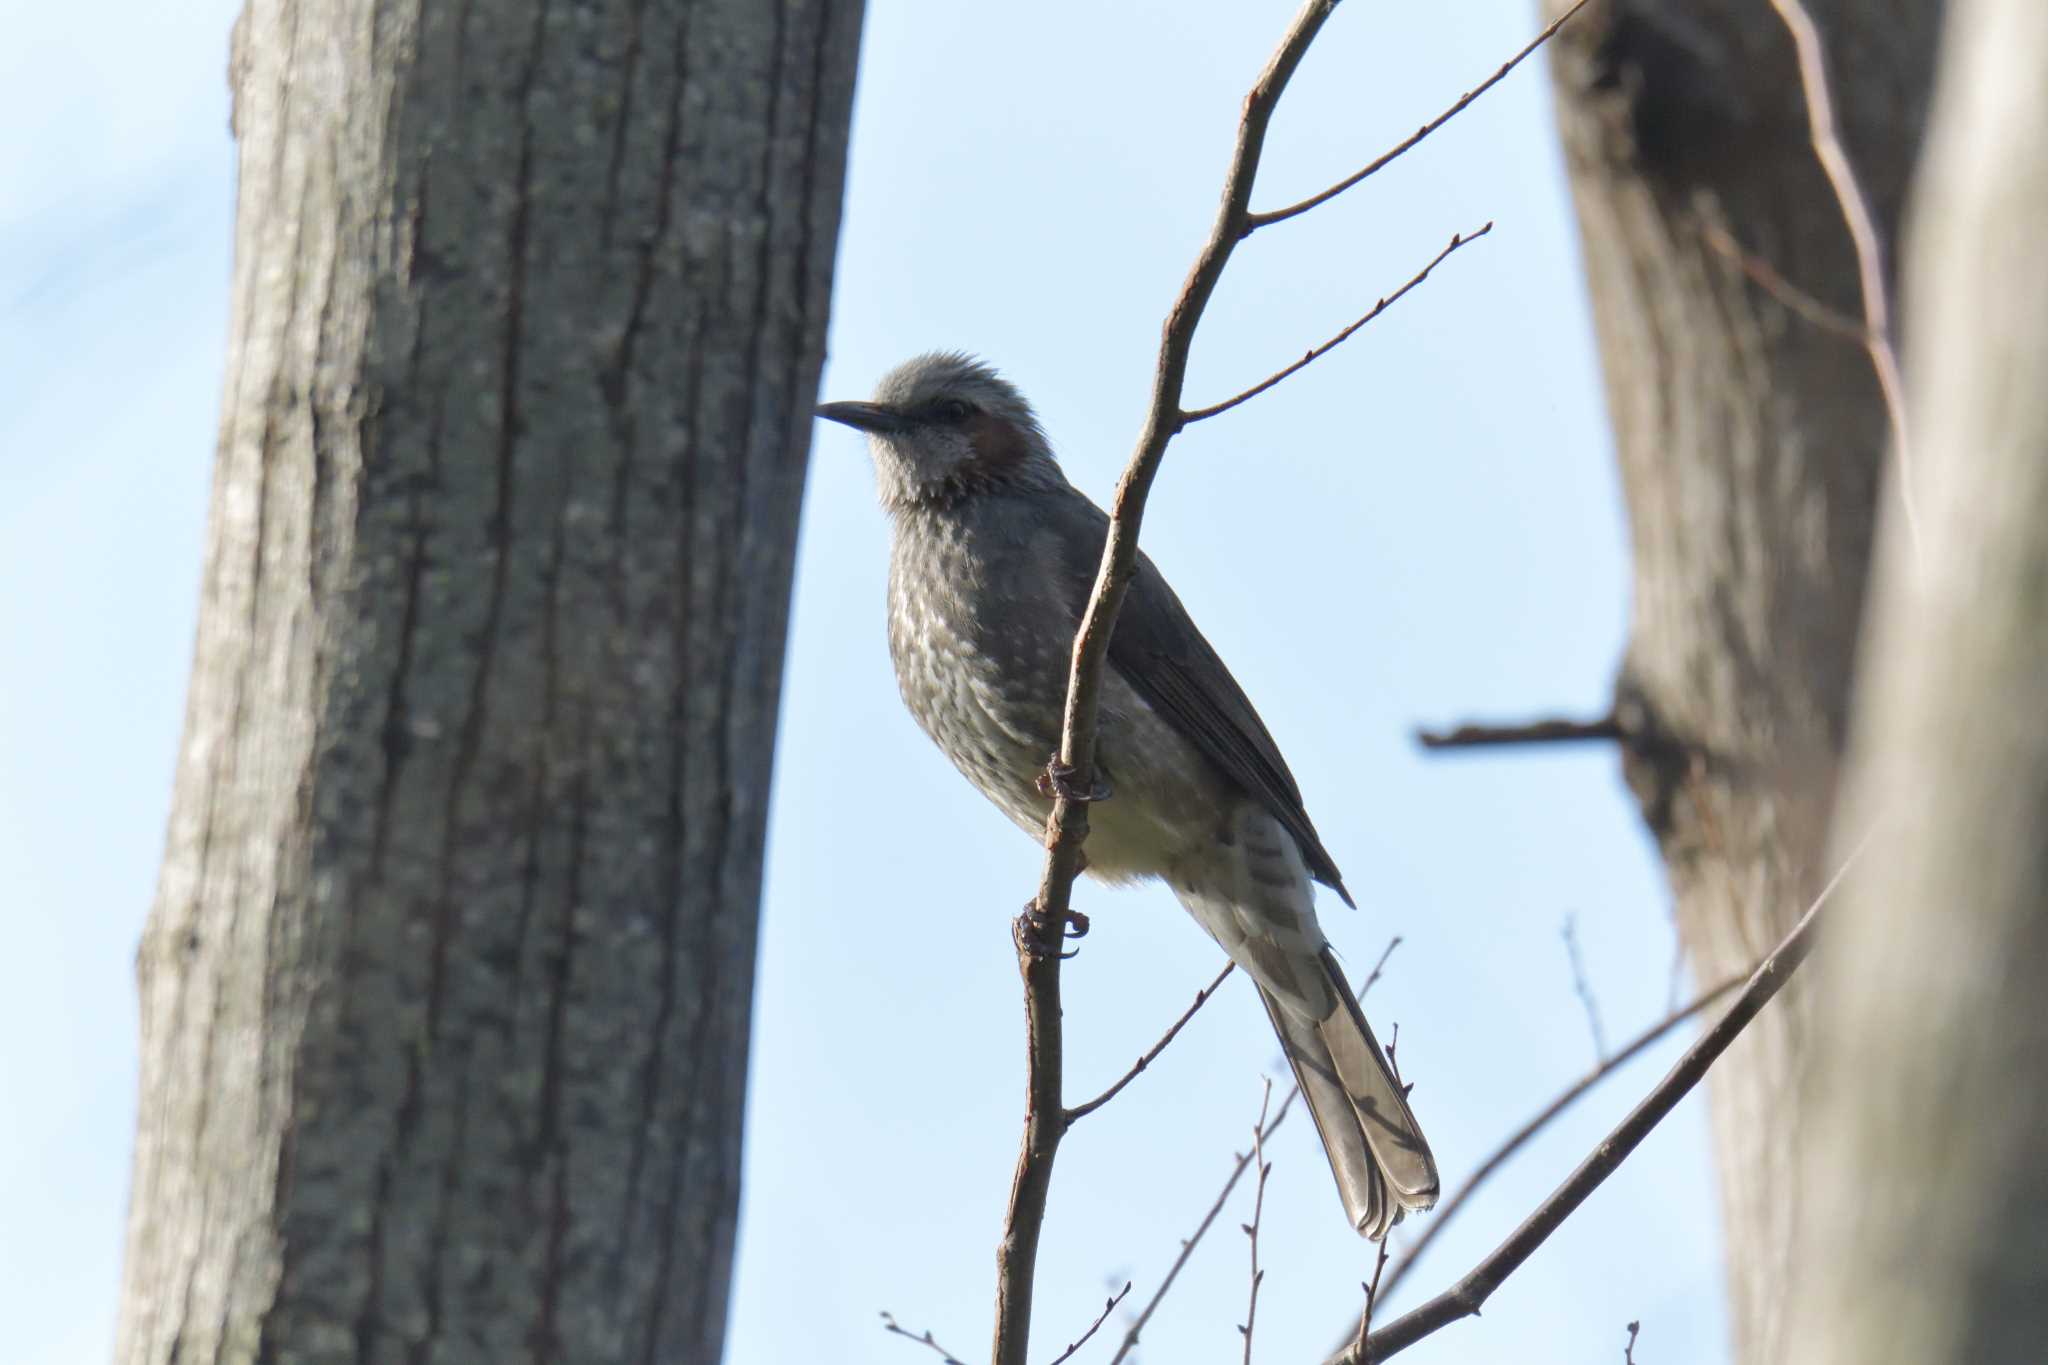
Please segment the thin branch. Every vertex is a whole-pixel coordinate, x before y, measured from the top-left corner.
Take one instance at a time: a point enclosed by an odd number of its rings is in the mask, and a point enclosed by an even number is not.
[[[1607,1055],[1607,1046],[1597,1002],[1587,979],[1575,929],[1575,916],[1566,915],[1561,933],[1570,966],[1575,993],[1582,1004],[1595,1047],[1596,1061],[1604,1061]]]
[[[1422,748],[1433,750],[1535,744],[1626,740],[1627,734],[1618,718],[1611,713],[1595,720],[1585,721],[1563,718],[1551,718],[1516,724],[1463,723],[1448,731],[1416,730],[1415,739]]]
[[[1154,1045],[1122,1076],[1109,1088],[1091,1100],[1066,1111],[1065,1121],[1068,1126],[1107,1103],[1152,1063],[1174,1039],[1181,1030],[1214,994],[1235,968],[1235,963],[1226,961],[1225,966],[1207,986],[1198,992],[1193,1002]],[[1357,994],[1362,997],[1381,976],[1387,961],[1403,939],[1397,934],[1389,941]]]
[[[1474,1171],[1464,1184],[1436,1210],[1395,1266],[1386,1291],[1393,1291],[1450,1221],[1454,1219],[1474,1194],[1531,1140],[1593,1088],[1684,1023],[1696,1017],[1743,983],[1749,974],[1728,979],[1649,1027],[1615,1054],[1592,1069],[1511,1134]]]
[[[1899,486],[1907,530],[1917,563],[1922,539],[1912,489],[1912,461],[1900,367],[1894,345],[1882,250],[1873,215],[1838,134],[1820,33],[1801,0],[1770,0],[1793,39],[1808,114],[1811,145],[1837,199],[1854,248],[1864,315],[1864,339],[1888,415],[1899,464]]]
[[[1460,97],[1453,105],[1402,142],[1350,177],[1307,199],[1283,209],[1250,215],[1245,227],[1246,234],[1304,213],[1356,186],[1410,150],[1491,89],[1548,40],[1584,7],[1590,0],[1579,1],[1549,25],[1485,81]]]
[[[1184,423],[1181,399],[1194,331],[1243,229],[1267,127],[1284,87],[1338,0],[1305,0],[1246,99],[1215,223],[1165,323],[1150,401],[1138,445],[1117,487],[1100,567],[1074,645],[1058,758],[1051,771],[1055,797],[1046,828],[1047,853],[1037,897],[1013,928],[1025,985],[1029,1062],[1025,1126],[997,1258],[997,1301],[992,1356],[995,1365],[1026,1365],[1036,1258],[1056,1151],[1066,1123],[1061,1089],[1060,956],[1087,827],[1087,803],[1069,794],[1093,790],[1097,712],[1111,631],[1134,572],[1145,502],[1169,441]]]
[[[966,1365],[936,1341],[929,1329],[921,1334],[912,1333],[901,1325],[888,1311],[884,1310],[880,1314],[885,1330],[925,1346],[943,1358],[944,1365]]]
[[[1640,1320],[1626,1323],[1627,1337],[1624,1354],[1624,1365],[1635,1365],[1633,1358],[1633,1349],[1638,1337],[1640,1326]]]
[[[1794,973],[1809,951],[1819,913],[1876,833],[1875,826],[1859,842],[1793,928],[1757,968],[1726,1013],[1685,1054],[1649,1094],[1600,1143],[1572,1174],[1498,1247],[1448,1290],[1371,1334],[1367,1344],[1371,1359],[1378,1363],[1453,1322],[1478,1313],[1485,1302],[1623,1162],[1688,1093]],[[1356,1365],[1357,1358],[1348,1346],[1326,1365]]]
[[[1141,1332],[1162,1302],[1194,1251],[1218,1216],[1238,1181],[1254,1159],[1254,1151],[1236,1155],[1234,1167],[1219,1193],[1191,1236],[1183,1241],[1180,1250],[1159,1286],[1127,1330],[1109,1365],[1119,1365],[1137,1345]],[[1298,1085],[1291,1088],[1272,1118],[1260,1134],[1261,1141],[1271,1136],[1285,1120],[1300,1092]]]
[[[1768,261],[1748,251],[1720,226],[1708,223],[1702,230],[1702,238],[1711,249],[1733,261],[1744,274],[1777,301],[1817,328],[1842,337],[1860,346],[1868,343],[1868,334],[1864,323],[1829,306],[1789,281]]]
[[[1182,1242],[1180,1251],[1157,1289],[1128,1329],[1109,1365],[1119,1365],[1136,1346],[1142,1330],[1160,1305],[1195,1249],[1219,1214],[1238,1181],[1254,1158],[1254,1153],[1237,1155],[1232,1172],[1192,1235]],[[1375,965],[1353,993],[1361,1002],[1382,975],[1386,963],[1403,939],[1396,935],[1388,943]],[[1259,1140],[1269,1139],[1282,1123],[1300,1093],[1299,1085],[1291,1086],[1272,1119],[1258,1134]]]
[[[1271,1093],[1271,1080],[1264,1079],[1261,1108],[1253,1133],[1253,1159],[1257,1170],[1254,1207],[1251,1222],[1242,1227],[1249,1240],[1250,1282],[1247,1317],[1240,1330],[1243,1338],[1243,1365],[1251,1365],[1257,1303],[1263,1276],[1258,1257],[1259,1234],[1262,1218],[1264,1193],[1271,1168],[1263,1156],[1263,1135]]]
[[[1495,225],[1490,221],[1477,230],[1465,235],[1454,234],[1447,245],[1427,264],[1391,295],[1380,298],[1372,309],[1325,342],[1307,351],[1303,356],[1259,383],[1222,402],[1183,413],[1182,422],[1187,425],[1217,416],[1268,390],[1332,350],[1383,313],[1395,302],[1425,281],[1436,267],[1462,247],[1490,233]]]
[[[1392,954],[1404,941],[1402,935],[1393,935],[1372,968],[1354,993],[1355,998],[1362,1001],[1374,985],[1381,979],[1386,965]]]
[[[1174,1039],[1181,1030],[1214,994],[1234,969],[1235,963],[1228,961],[1208,986],[1198,991],[1192,1003],[1166,1031],[1160,1039],[1137,1060],[1135,1064],[1107,1089],[1093,1099],[1065,1111],[1063,1122],[1066,1128],[1109,1102],[1152,1063]]]
[[[1096,1334],[1111,1313],[1132,1290],[1132,1282],[1127,1280],[1124,1286],[1114,1295],[1108,1298],[1102,1311],[1082,1335],[1053,1360],[1049,1365],[1063,1365]]]
[[[1365,1305],[1354,1341],[1353,1351],[1365,1365],[1370,1365],[1369,1348],[1370,1330],[1376,1306],[1380,1299],[1381,1280],[1389,1258],[1389,1239],[1383,1238],[1378,1242],[1374,1271],[1371,1281],[1361,1285],[1365,1295]]]

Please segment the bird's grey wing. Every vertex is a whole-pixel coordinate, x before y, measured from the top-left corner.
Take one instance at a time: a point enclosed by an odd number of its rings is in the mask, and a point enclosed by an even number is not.
[[[1111,639],[1110,660],[1145,700],[1173,721],[1225,773],[1272,814],[1296,838],[1312,876],[1336,890],[1348,905],[1353,904],[1340,873],[1309,820],[1297,785],[1281,753],[1247,696],[1149,559],[1141,554],[1138,576],[1131,585]]]
[[[1304,808],[1298,786],[1278,748],[1248,698],[1151,560],[1140,552],[1138,573],[1129,588],[1110,645],[1110,662],[1150,705],[1165,716],[1235,783],[1267,809],[1297,840],[1312,876],[1336,890],[1348,906],[1354,904],[1328,851],[1324,848]],[[1080,499],[1094,516],[1075,519],[1082,525],[1067,547],[1066,565],[1080,571],[1080,603],[1084,605],[1099,563],[1107,517],[1091,501]]]

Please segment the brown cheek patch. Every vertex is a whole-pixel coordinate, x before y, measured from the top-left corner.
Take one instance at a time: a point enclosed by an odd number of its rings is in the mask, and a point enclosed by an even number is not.
[[[1011,424],[987,413],[977,413],[966,422],[964,429],[978,464],[994,468],[1004,468],[1021,462],[1026,458],[1029,448],[1021,432]]]

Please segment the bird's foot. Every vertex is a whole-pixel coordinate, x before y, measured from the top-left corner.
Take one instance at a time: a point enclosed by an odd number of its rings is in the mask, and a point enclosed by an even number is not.
[[[1063,959],[1076,957],[1078,950],[1058,951],[1057,945],[1065,939],[1080,939],[1090,931],[1090,919],[1083,913],[1070,908],[1063,914],[1064,924],[1061,934],[1053,935],[1050,918],[1041,909],[1037,900],[1028,903],[1016,922],[1015,935],[1021,950],[1041,959],[1057,953]]]
[[[1108,800],[1113,793],[1109,783],[1098,775],[1090,788],[1085,790],[1075,783],[1076,769],[1071,765],[1063,763],[1056,754],[1049,758],[1046,770],[1036,778],[1036,789],[1042,797],[1080,803],[1090,803]]]

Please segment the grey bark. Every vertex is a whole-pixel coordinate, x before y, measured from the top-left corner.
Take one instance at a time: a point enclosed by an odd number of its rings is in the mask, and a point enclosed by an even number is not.
[[[1848,696],[1886,440],[1886,420],[1869,359],[1857,341],[1815,324],[1744,271],[1745,254],[1839,314],[1861,320],[1852,244],[1813,151],[1789,37],[1766,0],[1605,0],[1564,30],[1553,53],[1558,105],[1632,534],[1634,619],[1616,690],[1626,772],[1667,865],[1681,941],[1696,977],[1710,982],[1744,970],[1781,938],[1826,878],[1825,833],[1847,729]],[[1737,1359],[1776,1358],[1798,1189],[1792,1164],[1795,1104],[1810,1027],[1807,991],[1796,981],[1715,1069],[1711,1101]],[[1888,242],[1893,238],[1922,126],[1939,3],[1930,0],[1867,7],[1858,0],[1809,0],[1828,46],[1845,142]]]
[[[1822,980],[1820,1060],[1808,1115],[1811,1165],[1798,1334],[1788,1360],[1885,1365],[2037,1361],[2048,1347],[2048,1093],[2041,1083],[2048,1031],[2042,968],[2048,961],[2048,271],[2037,227],[2048,207],[2048,11],[2035,0],[1958,0],[1949,23],[1925,169],[1917,186],[1905,290],[1912,323],[1906,360],[1916,450],[1911,483],[1926,542],[1917,569],[1895,517],[1887,528],[1859,697],[1852,775],[1837,840],[1881,829],[1837,919]]]
[[[160,886],[139,954],[143,1077],[117,1352],[122,1362],[715,1360],[721,1348],[733,1239],[763,830],[795,532],[838,221],[860,0],[473,0],[457,5],[334,0],[250,0],[232,48],[240,181],[230,347],[191,693]]]

